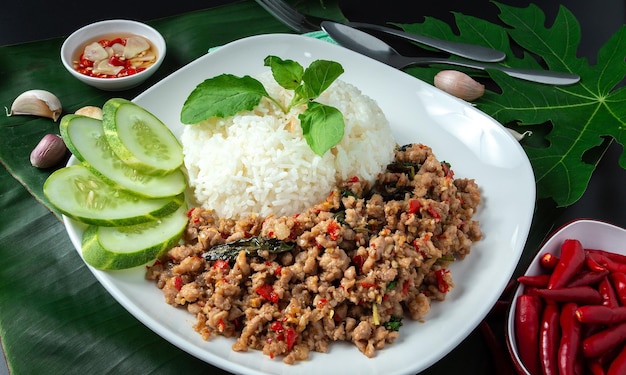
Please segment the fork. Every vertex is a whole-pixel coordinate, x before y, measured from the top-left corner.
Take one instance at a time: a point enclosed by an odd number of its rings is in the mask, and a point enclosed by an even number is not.
[[[503,60],[506,56],[504,52],[481,46],[444,40],[405,32],[400,30],[373,24],[350,22],[346,22],[352,27],[369,29],[383,32],[434,48],[462,57],[478,61],[491,62],[497,62]],[[293,30],[299,33],[304,33],[322,30],[320,24],[327,19],[310,15],[304,15],[283,0],[257,0],[255,1],[268,12]]]

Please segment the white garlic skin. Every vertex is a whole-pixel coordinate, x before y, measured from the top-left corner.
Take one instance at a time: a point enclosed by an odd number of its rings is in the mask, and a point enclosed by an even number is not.
[[[442,70],[434,78],[434,86],[454,96],[467,101],[472,101],[478,99],[484,94],[485,86],[476,81],[468,75],[462,72],[454,70]]]
[[[94,106],[85,106],[75,111],[75,114],[90,117],[95,119],[102,120],[103,116],[101,108]]]
[[[32,151],[30,155],[30,161],[33,166],[39,168],[48,168],[53,166],[60,162],[67,152],[67,148],[62,138],[56,134],[46,134]]]
[[[10,112],[8,115],[32,115],[49,118],[56,122],[59,118],[62,112],[62,106],[60,100],[53,94],[47,91],[34,89],[26,91],[19,95],[12,104]]]

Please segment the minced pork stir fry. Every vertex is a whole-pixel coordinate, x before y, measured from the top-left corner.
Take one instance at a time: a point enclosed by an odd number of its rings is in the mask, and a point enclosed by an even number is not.
[[[238,220],[219,218],[211,211],[196,208],[189,211],[189,224],[184,236],[185,243],[170,250],[147,271],[147,277],[156,281],[168,304],[183,307],[196,316],[195,330],[206,339],[219,335],[236,338],[232,347],[234,351],[260,350],[271,358],[282,357],[283,362],[291,364],[308,358],[310,351],[327,352],[332,341],[350,341],[369,358],[398,337],[403,318],[423,319],[429,311],[431,301],[442,301],[455,284],[446,266],[468,254],[473,243],[482,237],[478,222],[472,219],[481,199],[478,185],[472,179],[455,179],[448,163],[438,161],[428,146],[413,144],[397,148],[395,158],[372,186],[356,177],[344,182],[329,194],[326,200],[297,215],[285,217],[259,217],[254,215]]]

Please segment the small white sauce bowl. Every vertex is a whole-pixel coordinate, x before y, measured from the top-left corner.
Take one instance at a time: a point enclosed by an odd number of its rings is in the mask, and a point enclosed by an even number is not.
[[[166,54],[166,44],[164,38],[158,31],[144,23],[130,20],[115,19],[97,22],[85,26],[72,33],[63,43],[61,49],[61,60],[64,66],[72,76],[87,84],[102,90],[109,91],[116,91],[129,89],[138,86],[155,73],[162,63]],[[156,49],[157,59],[154,64],[143,71],[132,75],[116,78],[100,78],[88,76],[80,73],[74,69],[73,59],[78,53],[79,49],[84,48],[87,43],[101,37],[110,37],[118,34],[123,35],[132,34],[141,36],[147,39],[152,45]]]
[[[576,239],[580,241],[585,249],[599,249],[626,255],[626,249],[623,245],[626,241],[626,229],[601,221],[590,219],[577,219],[566,224],[551,234],[541,247],[532,261],[524,275],[532,276],[541,274],[545,272],[540,262],[543,255],[549,253],[560,256],[560,249],[564,240],[569,239]],[[521,375],[530,375],[521,360],[516,340],[515,331],[515,314],[517,297],[524,292],[524,286],[519,284],[513,297],[507,320],[507,324],[505,333],[507,346],[516,369],[517,373]]]

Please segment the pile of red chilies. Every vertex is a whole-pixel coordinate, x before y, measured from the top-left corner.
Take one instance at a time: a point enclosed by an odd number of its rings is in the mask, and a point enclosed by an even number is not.
[[[598,249],[585,249],[577,239],[567,239],[562,243],[560,255],[546,253],[540,259],[546,273],[534,276],[520,276],[517,280],[524,285],[524,292],[518,296],[515,317],[515,331],[519,356],[528,372],[547,375],[560,374],[626,375],[626,256]]]

